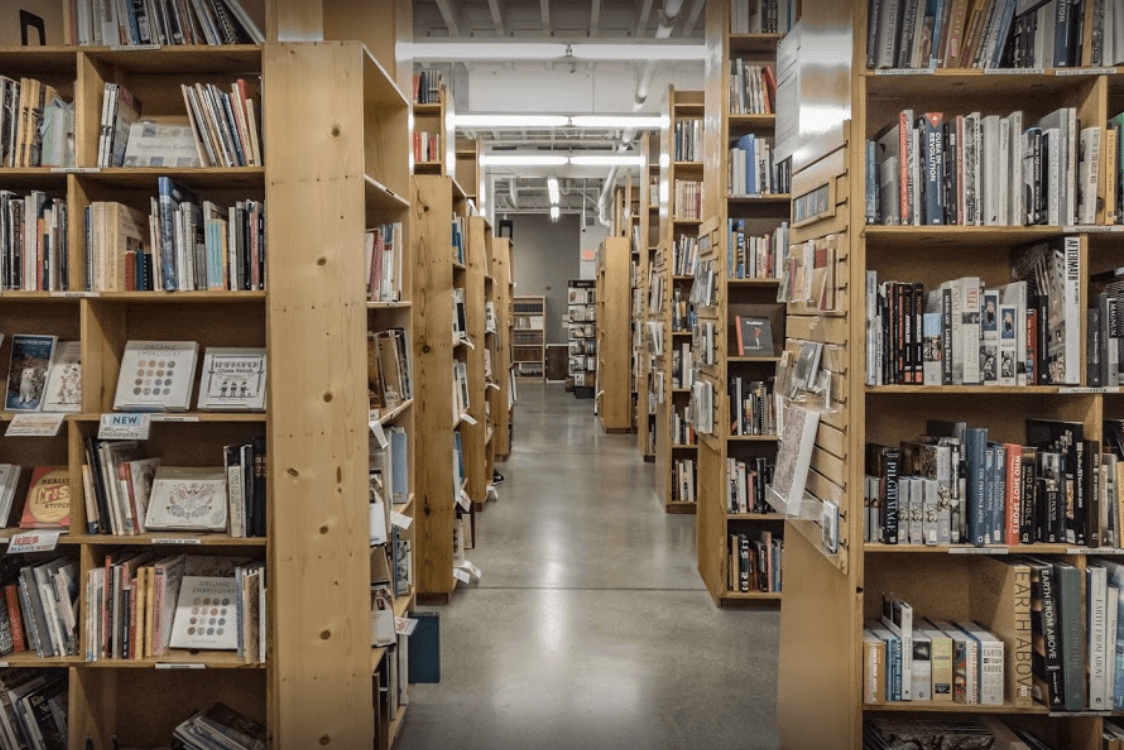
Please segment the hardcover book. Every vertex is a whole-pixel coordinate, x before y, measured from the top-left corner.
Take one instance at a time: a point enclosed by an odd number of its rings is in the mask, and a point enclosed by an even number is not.
[[[69,469],[65,466],[41,466],[34,469],[27,496],[20,527],[24,529],[67,529],[69,525],[69,502],[70,498],[69,477]]]
[[[226,472],[221,468],[186,468],[161,466],[156,471],[152,484],[152,489],[145,520],[145,527],[149,530],[169,530],[222,532],[226,530],[228,518]]]
[[[739,356],[762,357],[768,357],[775,356],[770,319],[766,318],[736,316],[737,336],[739,351]]]
[[[78,412],[81,408],[81,341],[68,341],[58,343],[48,369],[43,400],[43,410],[47,412]]]
[[[173,624],[170,644],[172,648],[223,650],[238,650],[238,603],[240,595],[237,579],[221,577],[184,576],[181,583]]]
[[[185,411],[190,407],[191,395],[199,347],[196,342],[130,341],[126,346],[122,359],[117,388],[114,409],[121,411]]]
[[[197,406],[201,411],[261,411],[265,410],[267,358],[265,348],[239,348],[209,347],[205,353]]]
[[[777,458],[772,491],[791,510],[799,507],[802,501],[819,421],[819,414],[793,403],[788,406],[785,414],[781,444]]]
[[[7,393],[5,409],[9,411],[38,411],[42,409],[48,372],[58,337],[37,335],[15,334],[12,340]]]

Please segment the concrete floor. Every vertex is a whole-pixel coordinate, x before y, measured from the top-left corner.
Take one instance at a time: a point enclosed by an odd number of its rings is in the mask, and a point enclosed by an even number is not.
[[[770,611],[718,610],[695,571],[694,517],[665,515],[654,490],[653,468],[637,453],[634,436],[607,436],[600,431],[589,401],[577,401],[560,386],[520,383],[513,455],[498,467],[507,480],[499,486],[500,499],[478,516],[478,548],[468,556],[484,572],[480,585],[460,588],[449,606],[441,608],[442,683],[417,686],[397,748],[404,750],[558,750],[614,748],[739,750],[780,748],[774,720],[778,613]]]

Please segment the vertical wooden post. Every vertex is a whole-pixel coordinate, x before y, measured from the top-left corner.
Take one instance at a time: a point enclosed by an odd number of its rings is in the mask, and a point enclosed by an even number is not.
[[[365,385],[366,315],[362,242],[365,228],[362,51],[357,43],[267,44],[263,57],[267,185],[269,264],[267,341],[270,359],[269,485],[272,496],[269,541],[273,631],[270,709],[274,748],[372,748],[374,733],[370,665],[367,394]]]
[[[468,232],[466,294],[467,332],[475,348],[469,351],[467,359],[469,391],[471,395],[469,413],[478,424],[465,426],[462,430],[464,442],[464,454],[469,496],[477,507],[481,509],[486,501],[486,487],[492,476],[485,477],[486,457],[485,453],[486,427],[484,401],[488,394],[484,378],[484,350],[486,345],[484,333],[484,280],[487,264],[487,245],[485,220],[481,217],[471,217],[468,221]]]

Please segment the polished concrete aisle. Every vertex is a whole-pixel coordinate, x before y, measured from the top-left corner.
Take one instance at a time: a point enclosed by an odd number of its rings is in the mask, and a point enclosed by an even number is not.
[[[653,486],[653,469],[635,450],[635,436],[606,436],[599,429],[589,401],[577,401],[560,386],[520,383],[513,455],[497,467],[505,476],[499,499],[478,516],[478,548],[468,556],[484,573],[480,585],[461,589],[441,612],[442,683],[417,686],[398,745],[401,750],[508,750],[641,749],[761,750],[779,747],[774,718],[778,614],[771,612],[718,610],[696,572],[693,517],[664,515]]]

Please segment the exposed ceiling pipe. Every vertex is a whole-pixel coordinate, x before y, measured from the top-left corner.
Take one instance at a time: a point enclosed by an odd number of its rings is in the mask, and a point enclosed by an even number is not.
[[[519,209],[518,200],[518,189],[516,186],[516,178],[511,176],[508,180],[508,188],[510,200],[512,207],[516,209]]]
[[[670,37],[683,5],[683,0],[664,0],[663,6],[660,12],[660,21],[656,34],[656,39],[665,39]],[[639,112],[643,107],[648,97],[650,88],[655,75],[657,63],[653,60],[647,60],[640,76],[632,108],[633,113]],[[618,168],[614,166],[610,170],[604,182],[598,201],[598,217],[601,224],[608,227],[611,223],[608,208],[610,198],[617,176]],[[636,135],[635,128],[624,131],[617,151],[622,153],[627,151]]]

